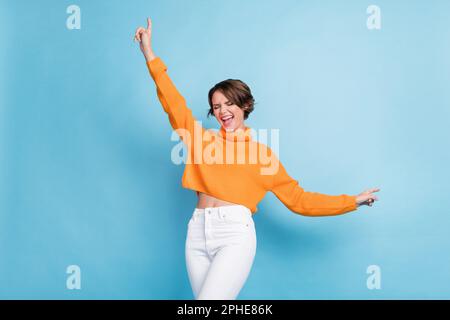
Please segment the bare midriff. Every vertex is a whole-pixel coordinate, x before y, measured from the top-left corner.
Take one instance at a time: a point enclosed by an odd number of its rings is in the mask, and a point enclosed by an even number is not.
[[[198,194],[198,201],[196,207],[202,209],[212,207],[227,206],[231,205],[235,205],[237,204],[219,199],[218,199],[210,195],[200,192]]]

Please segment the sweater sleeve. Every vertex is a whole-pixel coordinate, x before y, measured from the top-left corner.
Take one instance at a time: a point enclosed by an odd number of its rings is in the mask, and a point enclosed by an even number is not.
[[[298,183],[298,181],[289,176],[281,162],[274,156],[276,162],[278,160],[278,170],[273,176],[273,181],[271,190],[282,203],[293,212],[306,216],[330,216],[337,215],[356,210],[357,208],[356,196],[352,196],[344,194],[338,195],[329,195],[313,192],[305,191]]]
[[[195,126],[202,133],[203,128],[196,120],[192,114],[191,109],[187,107],[185,99],[179,92],[168,75],[167,71],[167,67],[160,57],[156,57],[155,59],[146,62],[150,74],[156,84],[157,94],[165,112],[168,114],[169,121],[173,129],[178,131],[182,139],[186,142],[184,134],[180,134],[180,130],[187,130],[190,135],[188,140],[193,139],[194,130]]]

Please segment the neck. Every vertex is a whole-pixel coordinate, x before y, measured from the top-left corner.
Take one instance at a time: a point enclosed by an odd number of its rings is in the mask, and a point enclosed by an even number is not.
[[[251,139],[250,127],[245,127],[247,126],[236,128],[235,130],[227,132],[223,126],[220,127],[219,133],[221,136],[227,140],[236,141],[250,141]]]
[[[245,131],[246,127],[244,123],[243,122],[240,126],[234,129],[225,129],[224,127],[224,130],[230,132],[234,132],[240,129],[244,131]]]

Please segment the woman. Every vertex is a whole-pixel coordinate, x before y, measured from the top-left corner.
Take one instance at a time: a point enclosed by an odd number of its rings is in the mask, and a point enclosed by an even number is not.
[[[359,205],[371,205],[378,198],[372,193],[380,190],[375,188],[367,190],[356,196],[344,195],[329,195],[304,191],[297,181],[290,177],[281,163],[269,147],[251,139],[251,129],[243,123],[254,109],[254,100],[250,90],[246,84],[239,80],[228,79],[217,84],[211,89],[208,96],[210,108],[208,115],[214,115],[221,126],[218,132],[204,129],[194,118],[191,111],[167,74],[167,68],[162,59],[154,54],[151,44],[152,24],[148,17],[147,28],[141,27],[137,28],[134,39],[139,42],[150,74],[156,85],[158,97],[172,125],[187,146],[187,160],[182,180],[183,187],[195,190],[198,196],[198,201],[188,224],[185,251],[188,276],[196,299],[236,299],[247,278],[252,266],[256,250],[256,236],[253,215],[257,210],[256,205],[264,196],[267,191],[271,191],[293,212],[308,216],[318,216],[337,215],[356,210]],[[261,159],[251,162],[252,150],[258,150],[258,155],[266,154],[271,162],[262,163]],[[244,161],[237,161],[240,156]]]

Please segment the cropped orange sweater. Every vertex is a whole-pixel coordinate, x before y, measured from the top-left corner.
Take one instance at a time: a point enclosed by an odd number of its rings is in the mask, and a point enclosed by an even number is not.
[[[251,128],[246,127],[245,131],[226,132],[223,127],[216,131],[203,128],[196,120],[182,95],[178,91],[168,75],[167,67],[159,56],[147,63],[148,70],[156,85],[157,94],[164,110],[167,114],[172,128],[178,133],[186,147],[187,152],[185,168],[182,179],[182,187],[204,193],[225,201],[246,206],[253,213],[257,213],[257,205],[269,190],[273,192],[280,201],[288,208],[295,213],[307,216],[325,216],[343,214],[357,209],[356,197],[344,194],[338,195],[329,195],[306,191],[299,185],[297,180],[290,177],[277,157],[269,147],[252,139]],[[266,160],[249,161],[250,156],[255,154],[255,149],[257,154],[267,154]]]

